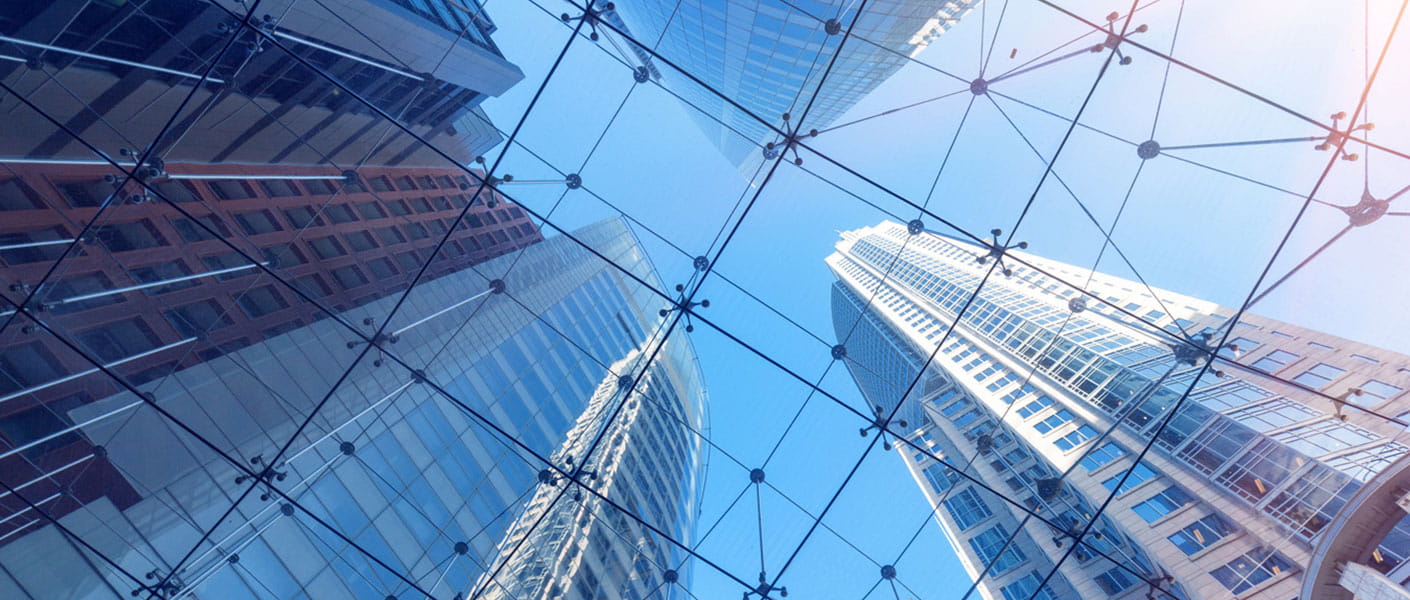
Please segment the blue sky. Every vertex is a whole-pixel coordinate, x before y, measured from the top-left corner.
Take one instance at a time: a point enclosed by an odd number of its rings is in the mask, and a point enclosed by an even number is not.
[[[518,138],[548,164],[512,147],[501,170],[521,179],[551,179],[554,167],[583,174],[584,185],[613,206],[579,190],[562,196],[562,186],[514,186],[509,193],[567,228],[624,212],[642,223],[639,233],[668,285],[690,277],[690,256],[709,252],[750,181],[711,147],[682,106],[655,85],[636,86],[627,70],[586,39],[575,41]],[[974,103],[928,206],[971,232],[1013,228],[1068,125],[1017,100],[1066,116],[1076,111],[1101,66],[1103,54],[1086,54],[995,84],[990,98],[971,95],[965,81],[978,75],[981,40],[994,40],[1001,2],[972,13],[916,58],[960,79],[912,63],[854,108],[843,122],[952,92],[955,96],[839,130],[813,140],[819,150],[915,201],[924,200],[968,103]],[[1166,155],[1143,163],[1129,144],[1079,127],[1062,153],[1053,171],[1106,228],[1132,188],[1112,238],[1150,284],[1229,305],[1242,303],[1329,157],[1307,143],[1182,151],[1174,156],[1257,180],[1256,184]],[[1359,4],[1336,10],[1309,0],[1240,3],[1157,0],[1134,20],[1151,28],[1134,39],[1167,52],[1180,22],[1173,55],[1316,119],[1354,109],[1363,81],[1365,26],[1373,53],[1385,38],[1396,4],[1371,2],[1367,21]],[[700,296],[711,300],[708,317],[812,381],[823,376],[833,338],[827,296],[832,279],[823,262],[841,231],[877,223],[886,215],[787,163],[779,169],[716,265],[716,270],[827,342],[815,339],[716,277],[707,281]],[[706,326],[692,334],[710,390],[713,441],[748,466],[760,465],[796,412],[800,418],[767,467],[769,481],[788,497],[764,492],[765,557],[771,576],[800,540],[818,512],[865,449],[855,417]],[[841,536],[819,529],[782,581],[796,597],[861,598],[878,579],[876,563],[892,563],[915,531],[921,534],[897,564],[900,579],[919,598],[950,597],[964,576],[938,527],[927,523],[929,508],[897,458],[873,451],[824,522]],[[1132,65],[1110,67],[1081,122],[1136,144],[1152,137],[1165,146],[1315,135],[1315,127],[1197,74],[1150,55],[1131,48]],[[1255,309],[1261,314],[1405,352],[1410,316],[1392,307],[1410,294],[1404,277],[1410,257],[1396,243],[1410,220],[1390,217],[1353,232]],[[486,7],[500,28],[495,42],[527,75],[521,85],[483,105],[501,129],[513,128],[567,39],[568,29],[523,0],[491,0]],[[1092,268],[1103,238],[1056,177],[1048,177],[1017,230],[1036,254]],[[1084,25],[1032,0],[1011,0],[998,33],[988,78],[1088,32]],[[1410,184],[1402,159],[1363,149],[1361,162],[1338,161],[1318,197],[1334,204],[1354,204],[1366,182],[1380,198]],[[1410,90],[1410,48],[1402,39],[1393,48],[1369,103],[1375,141],[1396,148],[1410,148],[1410,122],[1388,110]],[[744,579],[756,577],[760,555],[752,489],[699,550]],[[1334,208],[1314,204],[1303,218],[1272,274],[1276,277],[1341,228],[1347,218]],[[718,453],[712,457],[701,527],[711,525],[747,483],[747,470]],[[804,167],[908,220],[918,212],[804,151]],[[697,565],[694,593],[703,599],[741,593],[737,584]],[[856,407],[862,403],[846,371],[834,367],[820,385]],[[1095,22],[1126,4],[1081,2],[1073,9]],[[1129,277],[1131,271],[1109,251],[1095,269]],[[585,166],[581,164],[621,103],[622,110]],[[548,1],[551,12],[571,9]]]

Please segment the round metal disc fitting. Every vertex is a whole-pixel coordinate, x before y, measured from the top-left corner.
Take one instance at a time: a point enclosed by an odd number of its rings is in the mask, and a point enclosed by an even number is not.
[[[1076,297],[1069,300],[1068,305],[1069,310],[1074,313],[1082,312],[1087,309],[1087,306],[1085,297]]]
[[[454,552],[459,555],[463,555],[467,554],[469,548],[467,543],[462,541],[455,544],[453,548]]]
[[[667,569],[663,574],[663,578],[666,583],[675,583],[679,581],[679,575],[677,571],[673,569]]]
[[[339,450],[342,454],[350,456],[354,454],[355,450],[355,447],[353,443],[348,441],[344,441],[339,444]]]
[[[762,484],[765,480],[765,474],[763,470],[758,468],[750,470],[750,479],[751,483],[758,484]]]
[[[841,23],[836,19],[830,19],[825,22],[825,32],[829,35],[837,35],[841,33],[842,29]]]
[[[636,83],[646,83],[650,78],[650,71],[644,66],[638,66],[633,72],[633,78]]]
[[[694,258],[693,263],[694,268],[698,271],[705,271],[709,266],[710,262],[708,258],[704,256],[698,256]]]
[[[917,235],[925,230],[923,221],[919,219],[911,220],[907,225],[907,230],[910,235]]]
[[[896,574],[896,568],[892,565],[883,565],[880,570],[881,576],[883,579],[890,580],[895,578]]]
[[[582,179],[580,175],[576,173],[570,173],[565,178],[565,185],[570,189],[579,189],[582,185]]]
[[[501,294],[505,292],[506,286],[505,282],[501,279],[495,279],[490,282],[490,289],[493,294]]]
[[[834,360],[841,360],[846,357],[847,352],[845,346],[841,344],[836,344],[831,349],[831,355]]]
[[[977,95],[983,95],[987,93],[988,86],[988,82],[982,78],[975,78],[970,84],[969,88],[972,94]]]
[[[1143,160],[1147,160],[1155,158],[1160,154],[1161,148],[1160,144],[1154,140],[1148,140],[1137,146],[1137,156]]]

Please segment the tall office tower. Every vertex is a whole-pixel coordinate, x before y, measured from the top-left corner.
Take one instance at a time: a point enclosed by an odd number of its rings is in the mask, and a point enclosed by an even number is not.
[[[948,336],[944,335],[991,265],[977,262],[989,249],[889,222],[844,234],[827,262],[838,279],[832,290],[834,324],[852,373],[867,400],[890,411],[933,352],[933,359],[901,411],[916,428],[905,436],[945,460],[953,469],[903,445],[899,453],[935,509],[937,519],[966,568],[989,598],[1102,598],[1151,592],[1150,581],[1180,598],[1296,598],[1302,572],[1319,534],[1357,488],[1410,448],[1393,440],[1402,429],[1376,416],[1338,407],[1335,397],[1395,416],[1410,409],[1410,357],[1250,314],[1229,325],[1235,311],[1211,303],[1015,251],[1038,270],[1008,261],[1014,275],[992,274]],[[1403,519],[1370,560],[1383,573],[1404,564],[1410,540]],[[1234,329],[1211,370],[1200,375],[1205,354],[1175,339],[1182,329],[1198,344],[1210,330],[1217,341],[1230,326]],[[1044,590],[1038,584],[1112,492],[1116,495]],[[1192,391],[1139,464],[1132,463],[1188,389]],[[1086,281],[1088,297],[1064,283]],[[1034,519],[999,494],[1037,513]]]
[[[268,267],[334,311],[348,310],[404,289],[475,192],[469,176],[279,48],[244,29],[221,55],[237,21],[209,1],[18,2],[0,8],[0,109],[10,127],[0,142],[0,285],[8,300],[25,300],[100,362],[140,385],[308,324],[326,314],[260,272]],[[490,42],[491,22],[456,3],[376,3],[349,1],[309,3],[263,2],[254,22],[297,54],[398,118],[462,163],[500,139],[477,106],[486,95],[501,93],[523,76]],[[34,325],[18,322],[8,302],[0,311],[0,470],[26,480],[48,474],[41,485],[72,492],[50,508],[57,517],[101,496],[123,507],[141,497],[101,460],[83,470],[107,473],[108,479],[79,477],[76,469],[56,470],[92,453],[95,445],[79,431],[53,436],[73,425],[67,414],[114,391],[95,365]],[[438,278],[537,241],[542,237],[520,209],[489,193],[478,200],[425,275]],[[170,119],[171,127],[140,172],[151,192],[93,153],[93,147],[129,168]],[[38,517],[12,498],[0,501],[0,536],[30,526]],[[393,41],[379,45],[356,28],[374,25]],[[457,59],[436,67],[431,56]]]
[[[790,130],[781,117],[800,118],[848,25],[856,16],[855,3],[833,1],[794,3],[771,0],[743,2],[712,2],[696,0],[621,0],[614,3],[640,43],[656,48],[665,58],[778,127]],[[804,128],[826,128],[978,4],[982,0],[948,0],[933,3],[910,0],[878,0],[867,4],[809,113]],[[767,143],[780,141],[768,128],[675,71],[663,68],[669,86],[697,108],[687,109],[703,131],[733,163],[742,166],[755,163]]]
[[[543,464],[509,440],[518,440],[545,457],[566,446],[582,415],[599,424],[593,399],[601,381],[629,375],[633,353],[657,328],[660,303],[622,273],[561,236],[418,285],[393,317],[385,353],[368,349],[348,328],[386,317],[398,297],[386,297],[238,349],[137,387],[170,416],[159,415],[148,402],[114,387],[110,396],[62,414],[74,427],[57,433],[83,435],[100,445],[67,469],[133,490],[125,504],[99,497],[51,522],[25,516],[67,501],[68,489],[47,488],[43,476],[27,482],[5,471],[6,505],[25,499],[24,527],[9,531],[0,552],[0,598],[372,598],[464,595],[499,557],[500,541],[536,490]],[[691,528],[701,457],[684,427],[701,425],[703,390],[690,346],[681,339],[647,373],[639,405],[627,408],[627,447],[607,445],[587,459],[595,470],[633,479],[641,505],[628,508],[660,516],[662,529],[683,535]],[[613,219],[575,231],[574,236],[644,280],[659,284],[635,237],[623,222]],[[612,589],[648,569],[659,578],[657,541],[646,539],[641,547],[585,551],[584,564],[604,565],[594,581]],[[669,463],[677,480],[666,484],[650,480]],[[88,469],[99,461],[112,467],[106,475]],[[257,478],[237,469],[231,460],[248,465]],[[663,457],[645,464],[639,456]]]
[[[676,541],[689,546],[698,482],[691,474],[698,466],[699,442],[683,425],[699,426],[701,404],[692,399],[694,373],[686,369],[688,356],[678,353],[683,346],[672,341],[662,357],[652,362],[628,398],[624,382],[616,378],[605,379],[553,458],[569,472],[578,467],[585,474],[579,478],[608,499],[604,501],[545,471],[535,494],[499,546],[507,561],[497,584],[491,584],[486,599],[547,600],[571,596],[588,597],[577,590],[595,591],[605,598],[685,598],[684,588],[671,584],[687,581],[681,574],[688,555],[612,505],[625,507],[652,526],[671,533]],[[651,349],[633,352],[613,366],[612,372],[641,373]],[[592,451],[592,458],[584,464],[581,458]]]

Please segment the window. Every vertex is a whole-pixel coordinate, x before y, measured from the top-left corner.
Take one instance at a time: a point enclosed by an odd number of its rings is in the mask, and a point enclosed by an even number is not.
[[[205,215],[194,218],[205,228],[198,225],[190,219],[182,218],[171,218],[171,223],[181,237],[188,242],[197,242],[217,238],[209,232],[213,231],[221,237],[228,237],[230,233],[221,220],[214,215]]]
[[[1108,595],[1116,595],[1131,587],[1134,583],[1130,576],[1119,567],[1104,572],[1096,576],[1094,580]]]
[[[44,208],[45,206],[40,195],[24,182],[17,177],[0,182],[0,211],[23,210],[30,210]]]
[[[1192,555],[1206,548],[1235,531],[1233,527],[1229,525],[1215,513],[1194,522],[1166,538],[1187,555]]]
[[[324,179],[311,179],[302,181],[304,186],[312,195],[330,195],[337,192],[337,187],[332,180]],[[348,183],[348,192],[358,192],[362,190],[356,184],[352,183]]]
[[[389,179],[384,176],[368,179],[370,186],[375,192],[389,192],[394,190]]]
[[[997,524],[969,539],[968,543],[977,556],[981,564],[991,565],[990,574],[996,576],[1018,565],[1026,560],[1026,556],[1018,546],[1016,538],[1013,543],[1009,543],[1009,534],[1003,524]]]
[[[1377,400],[1374,402],[1366,402],[1369,404],[1376,403],[1393,398],[1403,392],[1403,388],[1372,379],[1363,384],[1359,388],[1365,396],[1369,396]]]
[[[972,486],[963,489],[944,501],[945,506],[961,531],[965,530],[991,516],[991,512]]]
[[[1264,432],[1316,417],[1322,414],[1308,408],[1303,404],[1282,398],[1278,398],[1267,402],[1229,412],[1229,416],[1240,423],[1258,431]]]
[[[114,288],[112,281],[100,271],[67,278],[55,284],[44,299],[47,303],[106,291]],[[55,304],[48,310],[56,314],[65,314],[95,308],[125,301],[123,294],[106,294],[85,300]]]
[[[1220,349],[1220,354],[1227,357],[1239,357],[1259,347],[1261,343],[1245,337],[1237,337],[1228,341],[1224,347]]]
[[[1299,375],[1292,380],[1295,382],[1316,389],[1320,389],[1347,372],[1343,369],[1326,363],[1318,363],[1318,364]]]
[[[134,280],[142,284],[151,283],[183,277],[192,273],[182,261],[172,261],[132,269],[128,272]],[[191,287],[198,285],[196,280],[187,280],[144,289],[146,295],[154,295]]]
[[[104,225],[98,228],[95,235],[110,251],[119,252],[168,245],[148,220],[129,223]]]
[[[276,268],[285,268],[303,264],[307,261],[302,252],[291,244],[282,244],[261,249],[261,253],[270,264],[269,266]]]
[[[387,216],[386,212],[377,202],[365,202],[357,205],[358,211],[364,219],[374,219],[383,218]]]
[[[15,265],[57,259],[68,248],[68,243],[56,243],[22,248],[11,248],[0,253],[6,264]],[[27,244],[38,242],[69,240],[69,235],[64,228],[56,226],[51,228],[11,233],[0,233],[0,246]],[[76,249],[76,253],[82,253],[81,247]]]
[[[1066,409],[1061,409],[1056,413],[1035,424],[1034,427],[1039,433],[1046,434],[1059,427],[1073,420],[1075,417],[1071,412]]]
[[[392,245],[405,242],[406,240],[405,236],[396,227],[384,227],[376,230],[378,236],[384,245]]]
[[[114,186],[100,180],[95,181],[64,183],[55,184],[56,186],[72,207],[96,207],[101,205],[106,199],[114,194]]]
[[[389,258],[384,257],[365,263],[374,278],[383,279],[395,276],[398,272]]]
[[[214,300],[206,300],[165,311],[165,316],[170,324],[184,337],[194,337],[202,335],[206,332],[228,325],[232,322],[223,309]]]
[[[271,197],[288,197],[302,195],[296,184],[290,180],[262,180],[258,182],[261,188]]]
[[[332,292],[331,288],[326,284],[321,276],[314,274],[301,277],[293,281],[294,287],[311,297],[317,299],[330,295]]]
[[[225,180],[212,180],[207,182],[213,194],[220,200],[229,200],[253,198],[254,194],[252,190],[245,182],[237,180],[227,179]]]
[[[1031,572],[1000,589],[1004,600],[1059,600],[1051,585],[1044,585],[1040,591],[1039,585],[1043,579],[1035,572]]]
[[[252,318],[259,318],[289,306],[280,295],[270,285],[246,291],[238,297],[237,302],[248,316]]]
[[[1293,568],[1292,563],[1272,550],[1264,548],[1256,548],[1209,573],[1234,594],[1239,594],[1280,574]]]
[[[1089,472],[1093,471],[1105,465],[1126,454],[1125,450],[1114,442],[1108,442],[1091,451],[1080,461],[1080,465]]]
[[[411,204],[412,208],[418,213],[426,213],[433,212],[434,210],[427,198],[422,197],[412,199]]]
[[[281,231],[281,227],[274,218],[273,214],[265,210],[254,211],[236,214],[234,218],[247,235],[263,234]]]
[[[208,256],[200,258],[209,271],[218,271],[242,267],[246,268],[214,276],[219,280],[224,281],[252,274],[256,271],[253,264],[248,262],[237,253],[232,252]]]
[[[924,475],[934,491],[938,494],[943,493],[953,485],[954,481],[954,477],[953,473],[949,468],[942,464],[937,463],[927,467],[923,471]]]
[[[1124,473],[1115,475],[1102,482],[1104,486],[1110,491],[1116,490],[1118,496],[1127,493],[1142,483],[1156,477],[1156,473],[1142,462],[1136,464],[1118,491],[1116,486],[1121,480]]]
[[[314,208],[307,206],[301,206],[284,210],[283,213],[295,229],[301,229],[312,226],[323,225],[323,221]]]
[[[401,200],[395,200],[387,202],[387,209],[395,216],[404,216],[410,214],[411,212],[405,201]]]
[[[344,255],[347,253],[342,244],[338,242],[336,238],[331,236],[314,239],[308,241],[308,245],[316,256],[322,259],[329,259]]]
[[[334,224],[339,224],[351,222],[358,220],[351,207],[346,204],[340,204],[336,205],[330,205],[325,207],[324,212]]]
[[[434,189],[437,187],[432,177],[428,175],[422,175],[417,177],[417,182],[421,189]]]
[[[79,342],[105,363],[123,359],[158,346],[159,338],[142,320],[135,318],[120,321],[86,330],[78,334]]]
[[[1282,350],[1274,350],[1265,357],[1255,362],[1252,366],[1257,369],[1272,373],[1277,371],[1298,358],[1299,355]]]
[[[1089,440],[1094,438],[1099,434],[1096,430],[1088,425],[1084,424],[1074,430],[1053,442],[1059,449],[1065,452],[1069,451],[1079,446]]]
[[[1022,418],[1026,419],[1031,417],[1038,412],[1052,405],[1053,401],[1048,397],[1044,395],[1036,398],[1032,401],[1019,408],[1017,412]]]
[[[1172,486],[1166,489],[1145,501],[1132,506],[1132,510],[1139,516],[1148,523],[1153,523],[1174,511],[1192,502],[1192,498],[1180,488]]]
[[[332,270],[330,274],[341,287],[346,290],[356,288],[369,282],[366,276],[355,266],[350,265],[345,267]]]
[[[1351,357],[1357,360],[1370,364],[1380,364],[1379,360],[1375,358],[1359,354],[1352,353]]]
[[[429,235],[424,225],[420,223],[410,223],[404,227],[409,238],[413,240],[418,240],[427,238]]]
[[[168,180],[159,182],[152,184],[160,198],[164,199],[171,202],[182,203],[197,201],[199,197],[193,186],[190,182]]]
[[[364,251],[374,249],[378,247],[377,243],[374,240],[372,234],[366,231],[357,231],[346,235],[347,244],[355,251]]]
[[[1295,427],[1289,430],[1273,434],[1273,438],[1283,442],[1291,448],[1308,456],[1319,456],[1376,440],[1378,436],[1362,428],[1333,419],[1321,421]]]
[[[58,360],[37,341],[30,344],[10,346],[0,350],[0,372],[6,373],[7,377],[0,377],[0,393],[8,394],[29,387],[57,379],[67,374]]]
[[[412,180],[409,176],[402,176],[395,179],[396,189],[403,191],[415,190],[417,189]]]

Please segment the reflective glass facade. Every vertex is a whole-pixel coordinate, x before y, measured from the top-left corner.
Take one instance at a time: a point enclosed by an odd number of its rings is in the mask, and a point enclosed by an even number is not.
[[[1252,315],[1228,324],[1233,311],[1206,302],[1024,254],[1028,267],[1015,268],[1011,277],[995,272],[970,301],[988,267],[976,259],[986,248],[888,222],[845,234],[828,262],[838,280],[833,289],[834,326],[847,348],[848,368],[872,403],[889,406],[914,379],[925,383],[911,401],[925,416],[912,438],[989,488],[1019,497],[1045,521],[1028,518],[994,494],[920,453],[901,451],[921,487],[940,509],[937,517],[969,569],[992,594],[1007,596],[1006,586],[1023,585],[1023,562],[1044,572],[1082,528],[1091,530],[1052,580],[1059,597],[1104,597],[1122,592],[1142,578],[1172,577],[1170,592],[1187,597],[1285,597],[1299,586],[1296,564],[1304,564],[1319,532],[1362,482],[1410,449],[1394,440],[1400,430],[1368,414],[1348,415],[1316,391],[1363,397],[1362,385],[1387,391],[1369,402],[1394,414],[1404,411],[1408,357]],[[1168,339],[1175,335],[1220,334],[1233,328],[1212,369]],[[1374,567],[1387,572],[1403,562],[1408,548],[1389,544],[1379,550]],[[1068,304],[1078,293],[1053,277],[1092,278],[1088,308]],[[995,526],[1024,530],[1009,546],[1018,553],[1001,555],[989,539]],[[1110,498],[1112,503],[1092,522],[1093,508]],[[1153,449],[1138,463],[1133,458],[1149,442]]]
[[[868,3],[860,16],[854,3],[807,0],[780,3],[767,0],[698,1],[622,0],[614,5],[639,42],[655,48],[662,56],[777,127],[791,129],[782,118],[787,113],[796,121],[811,102],[804,127],[823,130],[978,4],[982,0],[949,0],[933,3],[904,0],[880,0]],[[766,144],[780,141],[768,128],[672,69],[664,69],[667,84],[697,109],[688,111],[706,135],[732,162],[745,167],[757,163]],[[848,44],[837,53],[843,27],[856,19]],[[826,81],[821,78],[834,54],[838,57]],[[835,21],[837,30],[829,34],[828,21]]]
[[[106,483],[129,490],[118,498],[96,498],[59,519],[59,527],[13,511],[0,555],[0,596],[8,598],[121,597],[158,591],[167,598],[386,598],[418,589],[444,597],[492,585],[487,573],[513,556],[503,538],[538,490],[539,456],[569,457],[586,434],[602,428],[610,408],[598,382],[615,390],[659,320],[624,276],[561,236],[422,285],[399,316],[398,354],[423,367],[413,372],[390,364],[358,366],[326,397],[323,393],[359,350],[329,318],[222,355],[140,386],[177,419],[167,419],[130,394],[118,394],[73,409],[65,416],[78,427],[70,435],[95,441],[94,450],[70,468],[82,471],[100,462],[109,468]],[[635,507],[675,539],[691,539],[700,465],[699,444],[684,432],[702,425],[703,391],[690,346],[674,342],[660,352],[610,439],[592,458],[605,494]],[[625,526],[642,545],[584,549],[579,557],[614,566],[597,571],[594,585],[577,585],[583,597],[657,583],[666,568],[680,568],[677,554],[617,517],[594,524],[594,540]],[[655,276],[625,224],[613,219],[575,232],[575,236],[648,282]],[[251,483],[216,452],[240,455],[257,467],[291,437],[288,450],[251,494],[240,495]],[[559,545],[580,544],[588,534],[552,529],[535,533]],[[395,298],[385,298],[344,313],[352,320],[384,310]],[[151,574],[143,587],[125,579],[117,569]],[[504,272],[505,293],[495,293],[485,275]],[[10,483],[28,497],[46,482]],[[38,504],[69,502],[64,489]],[[317,406],[318,416],[299,432],[298,424]],[[482,327],[462,328],[471,312]],[[90,546],[79,549],[67,531]],[[117,566],[90,560],[109,556]]]

